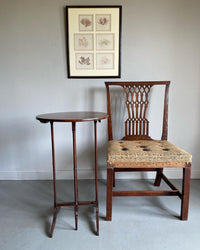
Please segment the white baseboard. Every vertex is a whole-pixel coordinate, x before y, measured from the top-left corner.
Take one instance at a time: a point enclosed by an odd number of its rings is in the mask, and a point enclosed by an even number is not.
[[[52,180],[52,172],[41,172],[43,171],[38,172],[32,171],[34,172],[22,171],[0,171],[0,180]],[[155,173],[151,172],[145,172],[139,173],[131,172],[125,173],[116,173],[116,178],[119,179],[142,179],[146,178],[150,179],[155,177]],[[178,179],[182,178],[182,170],[180,169],[168,169],[164,170],[164,172],[167,176],[168,177],[172,179]],[[57,172],[56,170],[56,177],[58,180],[61,179],[73,179],[73,171],[62,170],[58,170]],[[78,170],[78,179],[93,179],[94,177],[94,172],[91,170]],[[99,168],[98,174],[98,178],[101,179],[106,179],[106,172],[105,167],[103,170]],[[192,170],[192,173],[191,178],[194,179],[200,179],[200,170]]]
[[[9,171],[0,171],[0,180],[52,180],[53,176],[53,174],[52,172],[44,171],[32,172],[24,171],[20,171],[16,172],[12,171],[8,172]],[[56,171],[56,179],[73,179],[73,171],[69,170],[60,170]],[[94,176],[91,170],[79,170],[78,173],[78,179],[92,179]]]

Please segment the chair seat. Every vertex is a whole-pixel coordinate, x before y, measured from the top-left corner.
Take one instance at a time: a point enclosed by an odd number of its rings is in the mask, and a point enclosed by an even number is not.
[[[123,167],[127,168],[138,167],[144,168],[149,167],[155,167],[155,168],[164,166],[165,167],[184,167],[186,163],[192,162],[192,155],[188,153],[167,141],[163,140],[136,140],[132,141],[122,140],[112,140],[108,142],[108,156],[107,161],[110,165],[114,165],[114,167]]]

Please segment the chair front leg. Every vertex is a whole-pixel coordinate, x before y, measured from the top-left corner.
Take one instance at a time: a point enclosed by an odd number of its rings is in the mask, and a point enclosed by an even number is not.
[[[161,180],[161,175],[163,172],[163,168],[161,168],[157,170],[156,176],[154,184],[154,186],[160,186]]]
[[[113,187],[115,187],[115,171],[113,169]]]
[[[113,188],[113,173],[114,171],[108,163],[107,170],[107,198],[106,215],[106,219],[107,221],[111,221],[112,219],[112,204]]]
[[[180,219],[183,220],[187,220],[188,218],[189,201],[190,185],[191,168],[191,163],[186,163],[185,168],[183,168],[183,178],[182,189],[182,193],[181,210],[181,215]]]

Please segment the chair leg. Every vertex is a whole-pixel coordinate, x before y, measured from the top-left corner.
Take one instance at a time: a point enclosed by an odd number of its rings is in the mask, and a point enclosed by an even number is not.
[[[155,179],[154,186],[160,186],[161,180],[161,175],[163,172],[163,168],[161,168],[157,170],[156,178]]]
[[[182,193],[181,210],[181,215],[180,219],[183,220],[187,220],[188,218],[189,201],[190,185],[191,168],[191,163],[187,163],[189,164],[186,164],[185,168],[183,168],[183,178],[182,189]]]
[[[114,170],[113,169],[109,167],[109,166],[108,164],[107,173],[107,200],[106,215],[106,219],[107,221],[111,221],[112,219],[112,198],[113,190],[112,192],[113,186],[113,174]]]
[[[113,169],[113,187],[115,187],[115,171]]]

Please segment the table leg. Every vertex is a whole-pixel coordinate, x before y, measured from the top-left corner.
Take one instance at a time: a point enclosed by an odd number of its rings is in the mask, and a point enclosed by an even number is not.
[[[50,232],[50,237],[54,236],[53,235],[53,233],[56,221],[57,215],[59,211],[59,208],[57,206],[56,187],[56,179],[55,162],[55,157],[54,140],[54,135],[53,122],[49,123],[51,124],[51,134],[52,150],[52,157],[53,173],[53,179],[54,195],[54,209],[53,220]]]
[[[72,122],[72,126],[73,142],[73,154],[74,170],[74,199],[75,203],[74,206],[75,222],[75,230],[78,230],[78,191],[77,174],[77,163],[76,146],[76,122]]]
[[[97,161],[97,121],[94,121],[94,129],[95,145],[95,194],[96,198],[95,196],[96,208],[96,227],[97,229],[96,234],[99,235],[99,214],[98,199],[98,176]]]

